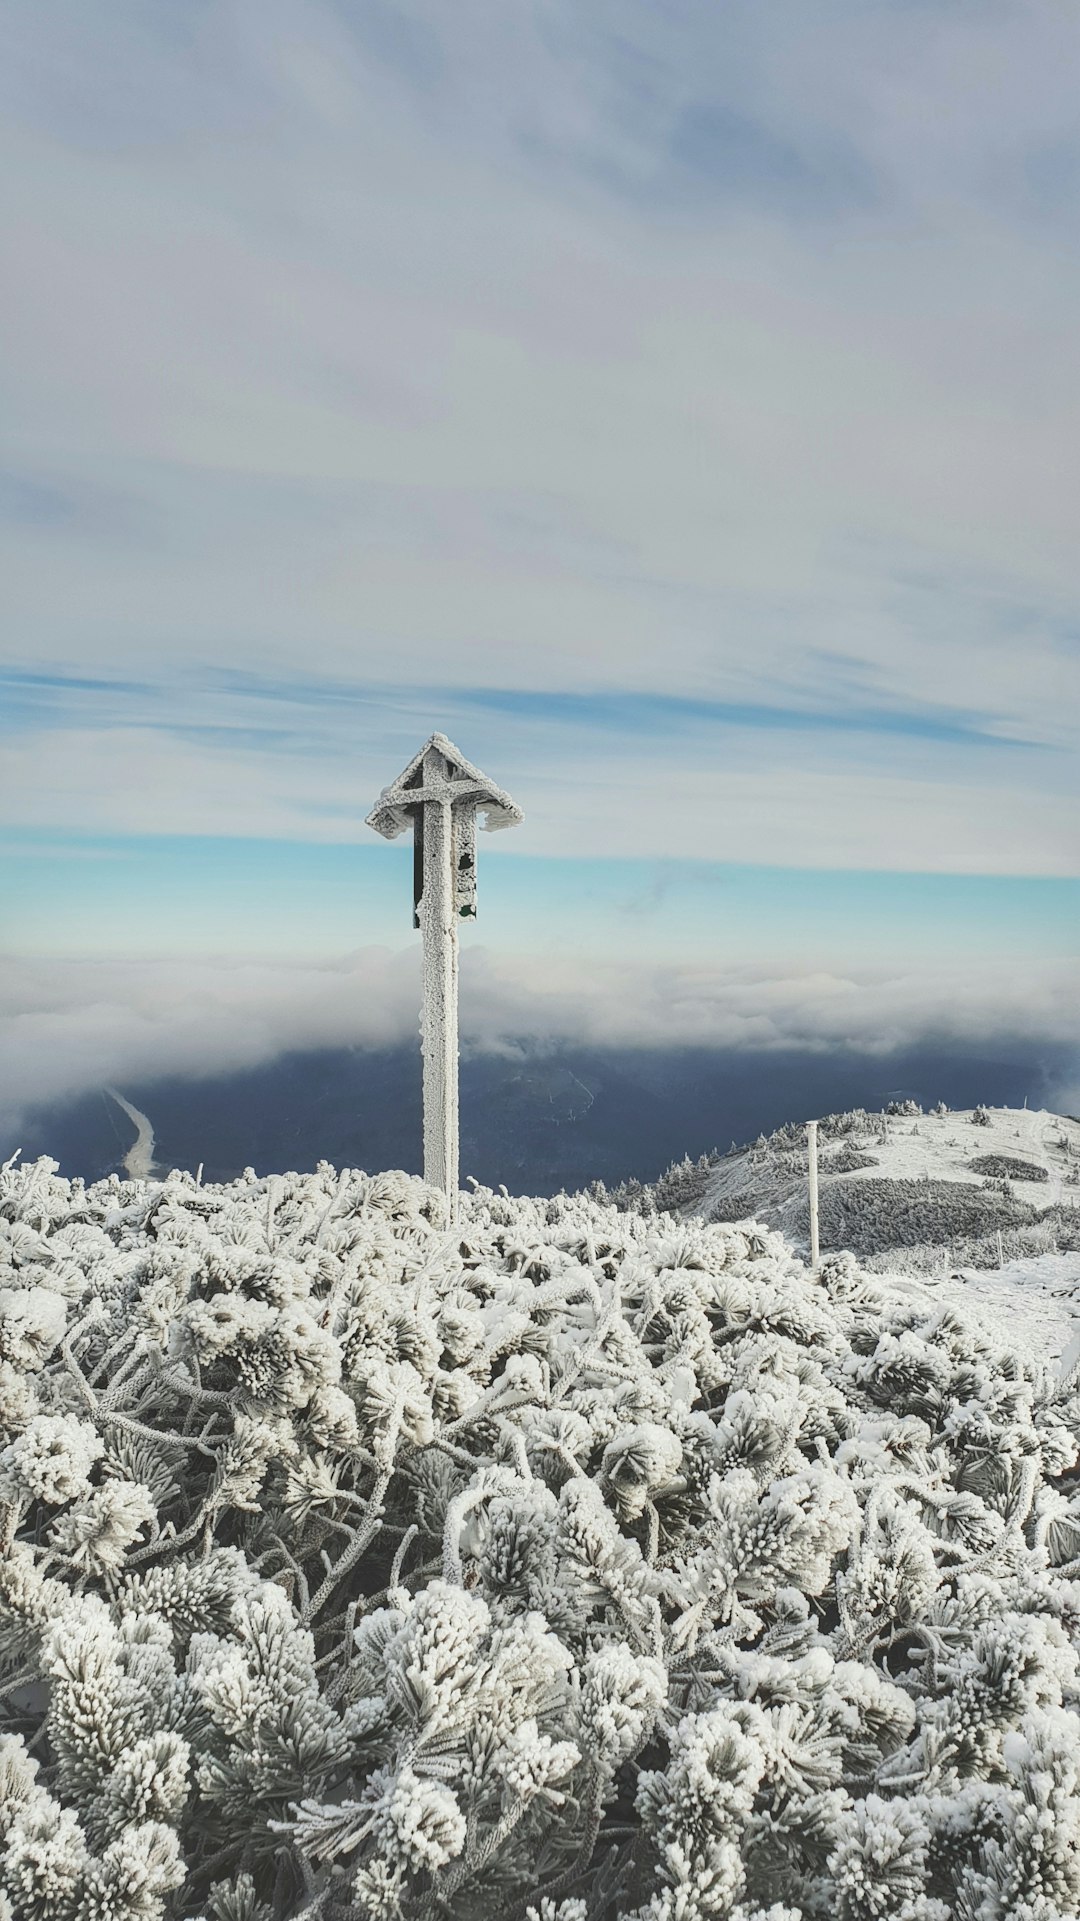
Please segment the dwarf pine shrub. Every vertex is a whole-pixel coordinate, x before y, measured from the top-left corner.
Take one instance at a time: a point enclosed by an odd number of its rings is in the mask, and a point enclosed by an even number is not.
[[[1033,1360],[1002,1351],[972,1322],[833,1255],[814,1279],[771,1230],[639,1216],[582,1196],[535,1202],[477,1191],[447,1233],[437,1198],[416,1179],[332,1170],[204,1188],[192,1181],[69,1183],[45,1161],[0,1175],[0,1916],[11,1921],[615,1921],[1068,1921],[1080,1908],[1080,1397]]]

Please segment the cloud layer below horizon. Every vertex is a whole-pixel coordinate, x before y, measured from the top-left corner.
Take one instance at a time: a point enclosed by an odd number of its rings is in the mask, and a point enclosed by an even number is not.
[[[1044,1058],[1044,1077],[1059,1099],[1066,1100],[1080,1036],[1073,969],[1057,963],[1020,983],[1008,967],[984,971],[974,986],[965,967],[942,967],[933,974],[881,968],[848,975],[642,964],[631,961],[582,964],[564,956],[499,956],[475,947],[462,956],[462,1037],[465,1050],[511,1054],[552,1047],[836,1050],[844,1047],[881,1056],[927,1040],[952,1048],[1018,1047]],[[129,1090],[162,1077],[202,1079],[263,1064],[290,1050],[417,1044],[419,969],[417,952],[372,947],[331,965],[95,961],[3,964],[0,985],[9,1012],[0,1022],[0,1121],[9,1135],[24,1114],[111,1084]]]

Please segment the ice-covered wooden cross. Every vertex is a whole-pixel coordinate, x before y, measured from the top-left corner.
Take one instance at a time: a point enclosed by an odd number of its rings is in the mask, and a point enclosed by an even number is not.
[[[366,823],[385,838],[395,838],[412,826],[414,841],[414,925],[421,929],[423,945],[422,1047],[423,1053],[424,1179],[446,1193],[448,1224],[456,1218],[459,1177],[458,1050],[458,920],[476,917],[476,816],[487,831],[520,823],[522,813],[509,796],[472,765],[445,735],[433,734],[393,783],[382,792]]]

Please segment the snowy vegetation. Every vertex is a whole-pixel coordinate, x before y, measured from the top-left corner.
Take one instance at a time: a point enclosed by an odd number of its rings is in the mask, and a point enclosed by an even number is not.
[[[992,1178],[1040,1183],[1048,1183],[1049,1176],[1046,1168],[1008,1155],[992,1154],[978,1157],[969,1164],[973,1171]]]
[[[0,1176],[0,1914],[4,1921],[344,1921],[706,1921],[1067,1921],[1080,1907],[1080,1390],[842,1255],[812,1278],[776,1232],[626,1212],[585,1197],[538,1203],[477,1191],[452,1235],[440,1227],[439,1198],[412,1178],[333,1171],[202,1189],[188,1176],[83,1188],[44,1162]]]

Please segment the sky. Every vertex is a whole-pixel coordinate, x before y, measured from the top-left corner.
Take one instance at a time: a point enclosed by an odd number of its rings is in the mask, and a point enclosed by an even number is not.
[[[527,1035],[628,1044],[897,1045],[930,1036],[1026,1038],[1076,1088],[1080,657],[1080,14],[1056,0],[724,0],[459,0],[337,0],[113,0],[107,9],[6,0],[0,49],[0,154],[6,181],[0,551],[6,615],[0,640],[0,1078],[10,1108],[131,1077],[244,1065],[288,1045],[380,1041],[416,1031],[409,853],[364,827],[374,798],[437,728],[522,805],[523,825],[481,841],[480,913],[462,961],[466,1043],[498,1048]]]

